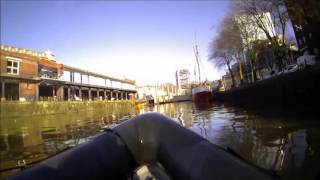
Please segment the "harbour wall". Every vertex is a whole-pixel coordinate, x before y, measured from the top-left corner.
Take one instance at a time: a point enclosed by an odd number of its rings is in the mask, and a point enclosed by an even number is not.
[[[129,108],[134,106],[134,102],[130,100],[121,100],[117,101],[41,101],[19,102],[0,102],[0,118],[10,117],[27,116],[41,115],[58,114],[70,113],[86,111],[90,111],[100,109],[105,109],[111,111],[121,108]]]
[[[229,102],[238,105],[257,109],[262,110],[287,111],[291,111],[296,110],[301,111],[320,112],[320,66],[315,66],[313,67],[308,67],[304,69],[289,73],[281,74],[268,79],[262,80],[257,82],[253,84],[249,84],[242,87],[223,92],[218,92],[214,93],[213,98],[214,101],[218,101]]]

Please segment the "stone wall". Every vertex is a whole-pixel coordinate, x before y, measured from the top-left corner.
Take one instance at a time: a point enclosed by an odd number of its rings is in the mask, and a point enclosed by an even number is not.
[[[0,118],[9,117],[27,116],[40,115],[58,114],[71,113],[83,111],[90,111],[100,109],[104,109],[108,111],[112,111],[116,109],[126,108],[133,107],[134,103],[130,100],[126,101],[122,100],[120,101],[44,101],[22,102],[1,102],[0,105],[1,115],[0,113]]]
[[[308,68],[294,72],[280,75],[267,79],[258,82],[254,84],[250,84],[242,87],[224,92],[214,93],[214,101],[225,101],[241,105],[242,106],[248,106],[256,108],[263,110],[265,108],[279,110],[277,111],[296,109],[301,110],[320,111],[320,67],[308,67]]]

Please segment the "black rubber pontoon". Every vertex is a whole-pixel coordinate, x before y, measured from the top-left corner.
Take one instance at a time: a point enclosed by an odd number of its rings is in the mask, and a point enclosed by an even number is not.
[[[89,142],[78,146],[43,162],[31,168],[25,170],[11,179],[114,179],[126,179],[134,177],[133,173],[140,165],[160,165],[169,178],[186,180],[189,179],[257,179],[261,180],[268,179],[276,179],[277,177],[271,175],[267,171],[250,164],[219,147],[191,131],[181,126],[172,120],[158,113],[147,113],[133,118],[123,123],[111,130],[106,131]]]

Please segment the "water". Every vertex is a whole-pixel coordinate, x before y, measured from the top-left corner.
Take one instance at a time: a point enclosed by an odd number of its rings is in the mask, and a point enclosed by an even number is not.
[[[140,107],[137,106],[131,109],[123,109],[115,113],[111,113],[103,110],[78,113],[67,115],[59,115],[27,117],[8,119],[1,119],[1,140],[0,144],[1,156],[1,169],[4,169],[16,166],[18,162],[25,162],[29,164],[53,155],[69,147],[72,147],[89,140],[96,135],[105,127],[111,127],[128,119],[137,114],[152,111],[162,113],[172,118],[177,122],[199,134],[210,141],[223,147],[229,147],[245,159],[261,167],[276,171],[279,175],[285,179],[316,179],[320,177],[320,167],[317,162],[320,162],[320,123],[319,118],[294,117],[295,118],[269,114],[263,115],[244,109],[222,104],[213,104],[202,106],[196,106],[190,102],[177,103]],[[17,171],[8,171],[1,173],[2,177],[16,173]]]

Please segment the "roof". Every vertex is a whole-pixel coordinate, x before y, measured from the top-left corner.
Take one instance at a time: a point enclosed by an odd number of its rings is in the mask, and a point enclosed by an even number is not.
[[[124,79],[117,78],[101,74],[86,70],[80,68],[74,67],[67,65],[63,64],[63,69],[70,70],[77,72],[82,72],[86,73],[90,75],[96,76],[109,79],[118,81],[127,83],[134,84],[135,82],[134,80]]]
[[[30,56],[37,57],[43,60],[39,63],[44,64],[51,66],[55,65],[56,63],[58,66],[62,66],[65,69],[67,69],[78,72],[84,72],[91,75],[109,79],[126,83],[135,84],[135,82],[134,80],[126,79],[122,79],[109,76],[97,73],[82,69],[70,66],[63,64],[58,63],[54,60],[49,59],[46,52],[39,52],[30,50],[23,48],[19,48],[11,46],[5,45],[1,45],[1,49],[2,51],[6,51],[16,53]]]
[[[41,52],[30,50],[23,48],[19,48],[11,46],[5,45],[1,45],[1,50],[4,51],[12,52],[21,54],[26,55],[42,58],[47,58],[47,54],[45,52]]]

